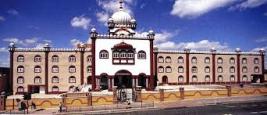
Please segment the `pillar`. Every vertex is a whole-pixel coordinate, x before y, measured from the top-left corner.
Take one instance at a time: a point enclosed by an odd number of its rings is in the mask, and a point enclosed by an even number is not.
[[[113,78],[109,78],[108,81],[108,90],[111,91],[112,91],[113,83]]]

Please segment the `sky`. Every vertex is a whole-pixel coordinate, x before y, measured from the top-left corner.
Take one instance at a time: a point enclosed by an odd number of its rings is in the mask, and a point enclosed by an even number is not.
[[[182,50],[186,47],[195,50],[207,50],[214,48],[220,51],[234,51],[237,47],[244,51],[257,51],[262,48],[267,49],[267,0],[124,0],[123,6],[125,11],[131,14],[132,17],[136,19],[137,25],[136,34],[146,34],[149,30],[153,30],[156,34],[154,44],[161,49]],[[89,34],[91,28],[96,28],[97,32],[103,34],[107,33],[108,28],[106,22],[111,15],[119,9],[119,4],[118,0],[33,0],[0,0],[0,67],[9,67],[9,57],[8,46],[10,42],[15,42],[17,47],[38,48],[42,48],[45,43],[49,43],[52,47],[63,48],[72,48],[79,43],[90,43]]]

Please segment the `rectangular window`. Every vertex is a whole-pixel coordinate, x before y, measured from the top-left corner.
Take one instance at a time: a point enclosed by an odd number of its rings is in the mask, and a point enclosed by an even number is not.
[[[181,73],[185,72],[184,71],[184,70],[181,66],[179,69],[178,67],[178,72]]]

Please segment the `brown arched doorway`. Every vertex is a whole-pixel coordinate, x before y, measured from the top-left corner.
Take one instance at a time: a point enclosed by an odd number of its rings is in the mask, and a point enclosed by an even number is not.
[[[162,79],[162,83],[164,84],[168,84],[168,77],[167,76],[163,76]]]
[[[141,88],[146,88],[146,75],[144,74],[139,74],[138,79],[138,86],[141,86]]]
[[[115,73],[114,81],[114,85],[118,87],[119,88],[132,88],[132,75],[129,71],[125,70],[121,70]]]
[[[100,86],[101,90],[105,90],[108,89],[108,75],[106,74],[101,74],[100,77]]]

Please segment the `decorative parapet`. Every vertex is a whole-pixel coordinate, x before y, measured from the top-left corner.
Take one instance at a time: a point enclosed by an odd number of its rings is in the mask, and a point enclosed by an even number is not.
[[[190,54],[213,54],[211,53],[218,54],[224,54],[222,55],[230,54],[234,55],[238,53],[236,52],[230,52],[218,51],[214,52],[208,51],[190,51]],[[161,53],[185,53],[185,51],[177,50],[159,50],[154,52]],[[258,52],[238,52],[239,54],[252,55],[259,55],[262,53]]]
[[[84,50],[81,48],[50,48],[49,51],[52,52],[78,52]],[[42,52],[46,51],[45,48],[15,48],[15,50],[13,51],[20,52]],[[83,51],[91,51],[91,48],[87,48]]]
[[[144,35],[131,35],[127,36],[123,35],[111,35],[103,34],[99,34],[98,33],[97,38],[108,39],[108,38],[119,39],[126,39],[124,38],[128,39],[126,38],[135,39],[150,39],[148,36]]]

